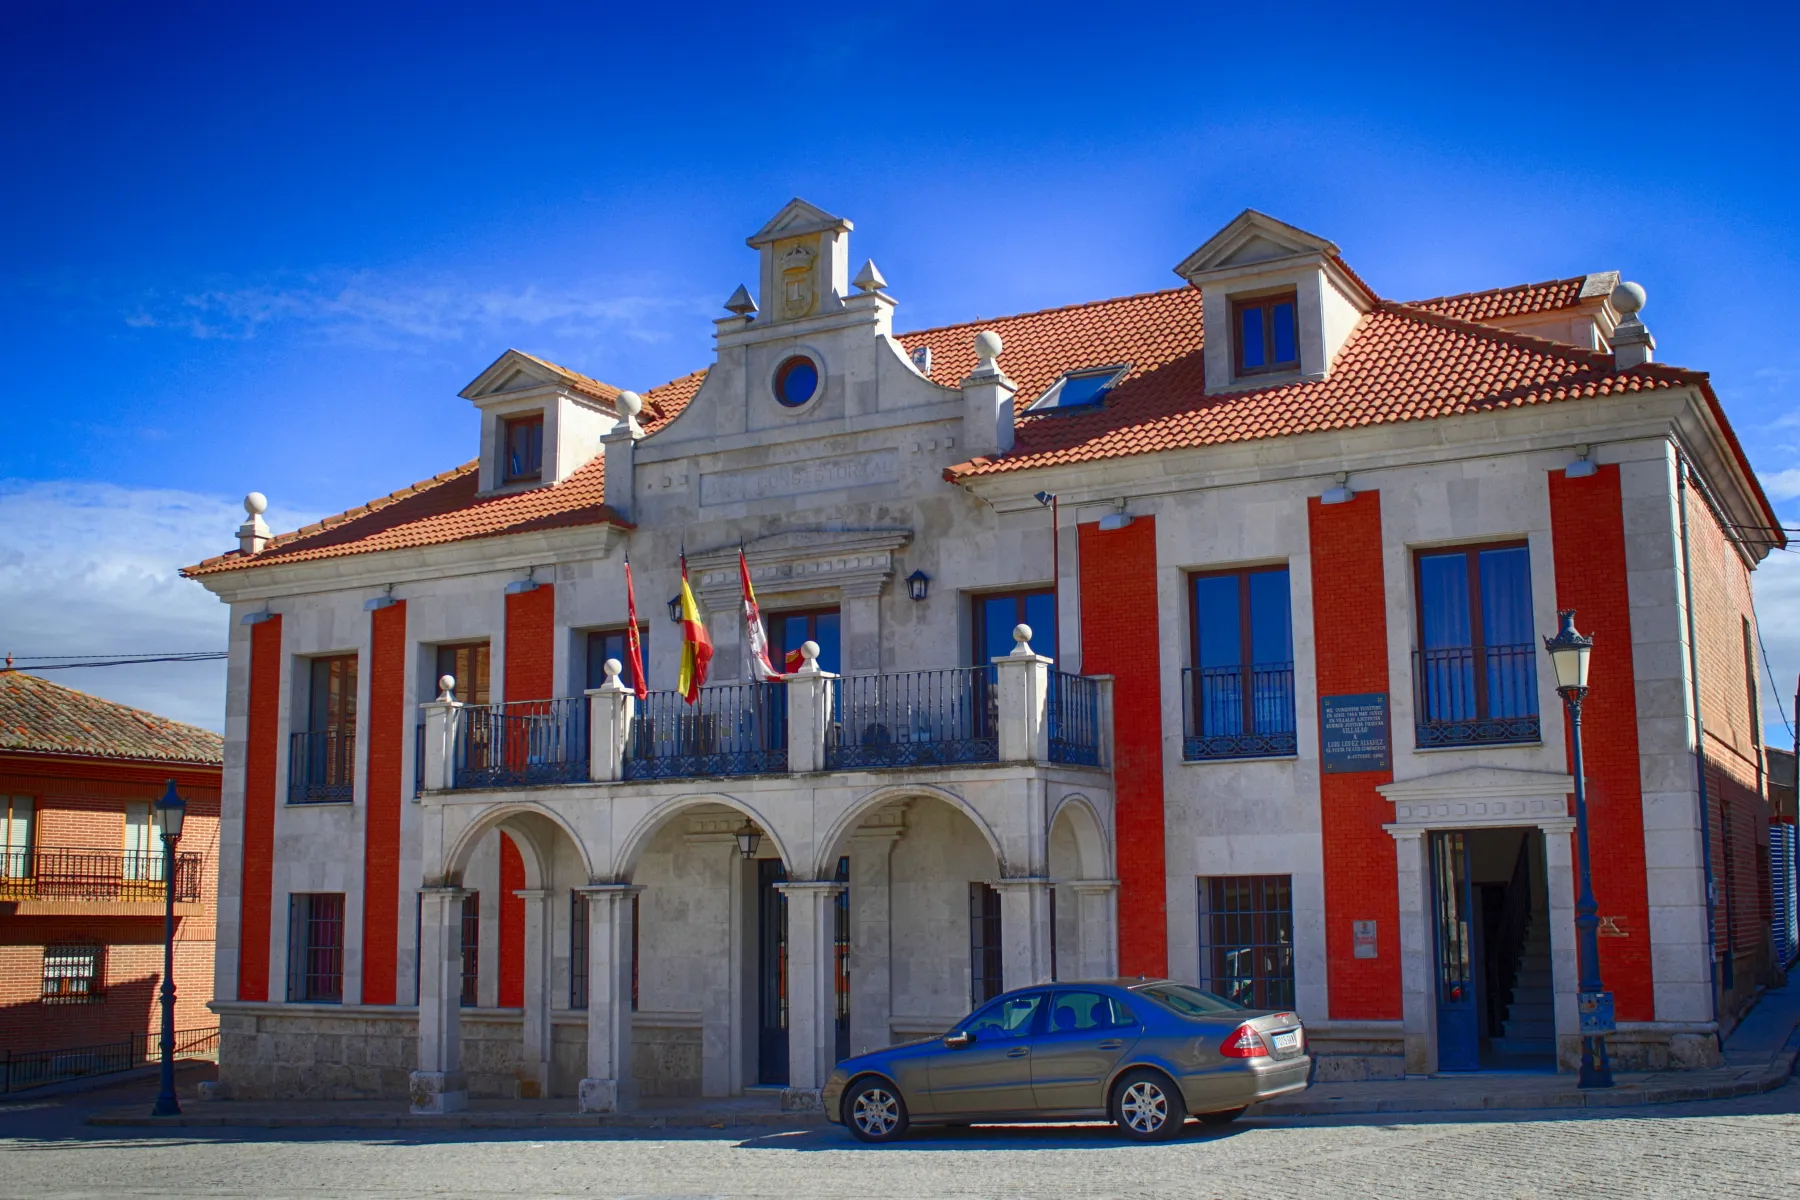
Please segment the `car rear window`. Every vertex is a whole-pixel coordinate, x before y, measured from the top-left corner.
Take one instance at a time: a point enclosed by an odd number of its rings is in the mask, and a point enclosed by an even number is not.
[[[1246,1011],[1243,1006],[1203,990],[1177,984],[1158,984],[1134,990],[1134,994],[1141,995],[1183,1016],[1201,1017]]]

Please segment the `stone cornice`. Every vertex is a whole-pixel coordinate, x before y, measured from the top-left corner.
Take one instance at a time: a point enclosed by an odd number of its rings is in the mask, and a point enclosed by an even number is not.
[[[745,551],[755,589],[760,597],[835,587],[845,596],[879,595],[895,573],[895,554],[912,539],[912,532],[903,528],[832,531],[795,531],[765,537],[746,544]],[[737,604],[741,591],[736,546],[689,556],[689,569],[695,592],[710,611]]]

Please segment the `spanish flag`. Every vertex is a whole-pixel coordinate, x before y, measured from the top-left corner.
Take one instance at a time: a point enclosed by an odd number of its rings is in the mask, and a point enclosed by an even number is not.
[[[713,647],[689,584],[684,552],[681,557],[681,582],[680,601],[683,629],[683,644],[678,686],[686,701],[691,705],[697,703],[699,692],[704,683],[713,653]]]

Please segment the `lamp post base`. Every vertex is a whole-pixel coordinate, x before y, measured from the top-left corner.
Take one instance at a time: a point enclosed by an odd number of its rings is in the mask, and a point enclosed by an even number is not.
[[[1597,1036],[1587,1036],[1582,1038],[1582,1055],[1577,1084],[1579,1089],[1600,1089],[1614,1087],[1614,1081],[1604,1038]]]

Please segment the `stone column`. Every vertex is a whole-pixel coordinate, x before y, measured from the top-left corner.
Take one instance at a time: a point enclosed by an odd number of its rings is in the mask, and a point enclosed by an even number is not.
[[[1396,841],[1399,930],[1376,929],[1378,955],[1400,954],[1402,986],[1402,1026],[1406,1074],[1431,1074],[1437,1068],[1436,1013],[1434,978],[1435,949],[1433,944],[1429,890],[1430,874],[1425,829],[1390,825],[1386,828]]]
[[[420,1114],[449,1113],[467,1108],[467,1085],[461,1066],[461,906],[469,891],[459,887],[434,887],[421,889],[420,991],[418,1009],[417,1069],[409,1076],[411,1111]]]
[[[587,1071],[579,1086],[579,1110],[583,1112],[613,1112],[633,1107],[637,1089],[631,1077],[631,898],[643,889],[627,884],[602,884],[580,889],[588,895],[590,906]]]
[[[623,763],[634,723],[636,696],[620,679],[621,663],[616,659],[607,659],[604,666],[606,677],[601,687],[585,691],[589,704],[589,778],[596,782],[616,782],[623,779]]]
[[[1011,654],[991,660],[998,667],[998,754],[1001,762],[1044,762],[1049,760],[1049,727],[1047,708],[1048,672],[1053,660],[1035,653],[1030,644],[1032,632],[1029,626],[1020,623],[1014,630],[1015,649]]]
[[[1065,976],[1086,979],[1103,979],[1118,975],[1116,907],[1118,880],[1078,880],[1066,885],[1066,891],[1074,898],[1077,939],[1074,973],[1061,963]]]
[[[702,818],[691,820],[684,839],[706,876],[700,888],[720,887],[720,908],[709,912],[701,906],[710,903],[697,894],[691,899],[693,920],[686,935],[703,960],[698,1001],[701,1017],[701,1095],[709,1098],[735,1094],[733,1047],[733,950],[731,889],[737,877],[735,863],[740,857],[734,831],[735,814],[730,819]]]
[[[788,927],[787,968],[789,995],[789,1080],[781,1100],[783,1111],[816,1111],[820,1105],[819,1092],[835,1060],[834,899],[845,887],[844,883],[822,882],[797,882],[775,885],[785,895]]]
[[[421,706],[425,716],[424,762],[422,786],[425,791],[447,790],[454,784],[454,748],[462,703],[453,699],[454,676],[444,675],[438,681],[440,691],[436,700]]]
[[[882,671],[880,602],[883,580],[861,583],[849,583],[841,588],[841,611],[842,663],[845,674],[874,674]]]
[[[790,773],[808,773],[825,770],[824,756],[832,683],[839,676],[820,670],[817,664],[818,644],[808,640],[801,647],[803,661],[799,670],[787,678],[786,691],[788,714],[788,760]]]
[[[892,1045],[892,1017],[891,855],[894,843],[905,833],[902,825],[860,828],[851,835],[851,871],[850,894],[851,1053],[861,1054]]]
[[[995,885],[1001,895],[1004,988],[1008,990],[1049,982],[1051,977],[1050,880],[1042,877],[999,879]]]
[[[1573,818],[1540,821],[1544,842],[1545,874],[1549,912],[1553,990],[1553,1012],[1559,1070],[1574,1071],[1580,1066],[1579,1010],[1578,1005],[1579,982],[1574,905],[1576,878],[1572,841],[1575,825]]]
[[[553,957],[551,939],[554,922],[549,903],[554,893],[547,889],[521,889],[514,892],[525,904],[524,942],[523,1039],[521,1091],[528,1099],[534,1086],[537,1098],[550,1095],[552,1061],[551,976]]]

